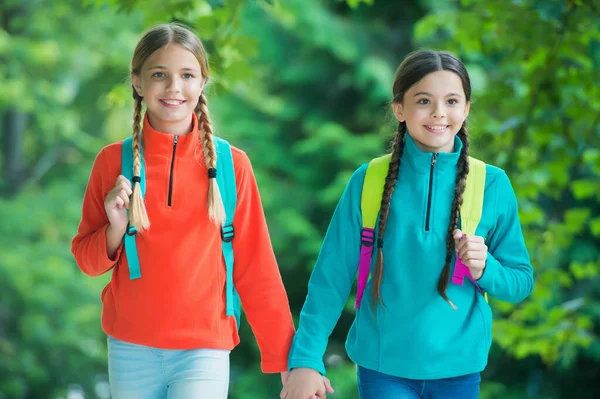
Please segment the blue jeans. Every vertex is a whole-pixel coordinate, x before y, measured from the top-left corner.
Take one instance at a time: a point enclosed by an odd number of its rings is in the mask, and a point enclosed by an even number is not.
[[[113,399],[190,399],[194,398],[227,399],[229,376],[229,355],[230,351],[213,349],[181,350],[172,350],[160,349],[128,343],[108,336],[108,366],[111,395]]]
[[[413,380],[392,376],[358,366],[358,381],[359,395],[361,399],[477,399],[479,393],[480,373],[475,373],[457,377],[432,380]]]

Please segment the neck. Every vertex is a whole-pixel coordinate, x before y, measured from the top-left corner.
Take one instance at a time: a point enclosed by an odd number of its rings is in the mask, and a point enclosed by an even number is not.
[[[148,114],[148,122],[153,129],[164,134],[179,135],[186,135],[192,131],[194,126],[193,117],[184,120],[178,121],[163,121],[159,120],[149,113]]]
[[[414,138],[415,145],[422,151],[426,153],[450,153],[455,152],[455,150],[454,141],[449,142],[446,146],[442,147],[430,147],[422,143],[415,139]]]

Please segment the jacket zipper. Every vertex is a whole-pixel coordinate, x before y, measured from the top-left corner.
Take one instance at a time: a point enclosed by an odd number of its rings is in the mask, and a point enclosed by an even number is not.
[[[436,161],[438,153],[434,153],[432,157],[432,159],[430,169],[429,187],[428,196],[427,208],[426,219],[426,223],[425,230],[428,231],[430,230],[430,218],[431,208],[432,196],[433,176],[434,168]]]
[[[173,177],[174,165],[175,161],[175,157],[178,140],[178,136],[176,135],[175,134],[174,139],[172,157],[170,168],[169,186],[168,195],[168,206],[170,207],[172,204],[172,195]]]

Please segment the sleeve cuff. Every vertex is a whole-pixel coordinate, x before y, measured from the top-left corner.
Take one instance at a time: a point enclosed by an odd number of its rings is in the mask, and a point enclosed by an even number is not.
[[[124,247],[123,240],[116,251],[114,259],[111,259],[108,255],[106,247],[107,241],[107,230],[110,224],[107,224],[101,231],[101,236],[100,243],[101,247],[99,253],[103,254],[103,258],[101,260],[107,268],[112,267],[119,259]]]
[[[499,262],[488,252],[486,263],[486,267],[485,268],[482,276],[477,282],[482,289],[489,292],[493,288],[493,284],[496,277],[499,272],[501,266]]]
[[[325,376],[326,372],[323,361],[317,361],[310,359],[291,359],[288,363],[288,367],[289,371],[295,368],[310,368],[316,370],[324,376]]]
[[[287,363],[284,359],[284,361],[262,361],[261,364],[261,369],[263,373],[279,373],[287,371]]]

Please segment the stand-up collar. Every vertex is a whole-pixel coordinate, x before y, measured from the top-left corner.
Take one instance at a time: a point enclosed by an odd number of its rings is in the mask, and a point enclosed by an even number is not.
[[[417,173],[429,173],[430,166],[432,162],[433,154],[432,152],[425,152],[420,149],[408,132],[405,136],[405,144],[402,157],[402,165],[410,164]],[[446,153],[444,152],[437,153],[436,162],[436,169],[452,168],[456,169],[462,148],[463,144],[457,134],[454,139],[454,148],[453,152]]]
[[[160,154],[172,154],[176,135],[157,131],[149,124],[147,113],[144,117],[142,135],[144,152],[149,155]],[[198,121],[196,115],[192,113],[192,118],[193,124],[191,132],[187,134],[177,136],[177,156],[195,155],[197,151],[199,143],[198,130]]]

